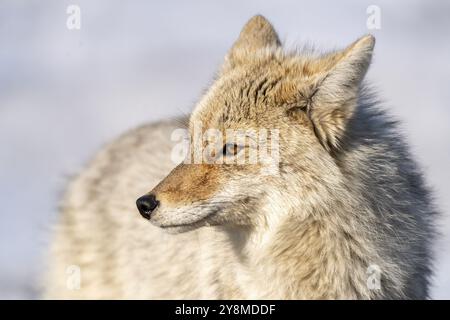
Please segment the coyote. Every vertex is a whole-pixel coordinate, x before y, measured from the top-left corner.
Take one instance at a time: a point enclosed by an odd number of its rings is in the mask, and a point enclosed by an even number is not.
[[[229,129],[246,131],[265,129],[277,133],[278,159],[270,164],[274,170],[265,170],[270,165],[262,162],[237,164],[228,162],[173,163],[174,149],[180,143],[171,138],[180,121],[170,120],[147,125],[133,130],[104,148],[69,187],[61,206],[61,213],[52,243],[44,296],[50,298],[140,299],[427,299],[431,268],[431,246],[434,236],[434,206],[421,174],[397,128],[396,122],[383,111],[363,80],[370,64],[375,42],[372,35],[364,36],[343,50],[323,54],[310,50],[284,50],[272,25],[259,14],[249,20],[226,56],[213,84],[200,100],[187,121],[190,134],[197,122],[203,125],[202,133],[211,128],[221,133]],[[226,161],[247,154],[254,146],[227,142],[218,150]],[[193,147],[184,156],[192,155]]]

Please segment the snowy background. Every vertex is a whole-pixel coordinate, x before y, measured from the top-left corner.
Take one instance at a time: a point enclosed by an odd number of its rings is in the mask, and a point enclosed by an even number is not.
[[[0,8],[0,298],[37,298],[36,283],[41,274],[43,257],[47,244],[49,227],[56,216],[57,202],[69,176],[77,172],[101,145],[128,129],[143,123],[189,112],[247,19],[257,13],[265,15],[275,26],[284,42],[290,45],[311,42],[325,49],[345,46],[363,34],[372,32],[377,38],[374,61],[368,77],[379,90],[392,113],[403,120],[403,129],[426,174],[427,180],[434,189],[439,209],[445,214],[441,223],[442,238],[436,246],[436,273],[431,294],[435,298],[450,298],[450,1],[298,1],[158,1],[45,0],[41,1],[1,0]],[[81,30],[67,30],[67,5],[78,4],[81,9]],[[381,30],[366,30],[367,8],[371,4],[381,8]]]

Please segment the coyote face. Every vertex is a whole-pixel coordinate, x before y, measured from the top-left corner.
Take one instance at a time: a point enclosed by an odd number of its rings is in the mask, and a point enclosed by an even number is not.
[[[196,127],[201,127],[200,132],[203,137],[197,145],[193,142],[187,156],[190,160],[180,164],[148,194],[138,199],[137,205],[142,215],[156,225],[174,232],[186,231],[200,226],[224,224],[252,226],[269,221],[286,212],[289,206],[301,207],[307,215],[309,205],[322,195],[326,188],[339,183],[339,171],[335,163],[335,154],[339,152],[346,125],[355,108],[360,84],[368,68],[375,40],[370,36],[363,37],[342,51],[318,56],[308,54],[283,52],[277,34],[269,22],[261,16],[256,16],[248,22],[228,54],[215,82],[197,105],[190,118],[189,129],[191,137],[196,136]],[[209,150],[206,162],[203,151],[200,163],[193,161],[199,148]],[[203,139],[212,132],[216,133],[212,139]],[[286,208],[281,211],[280,204]]]

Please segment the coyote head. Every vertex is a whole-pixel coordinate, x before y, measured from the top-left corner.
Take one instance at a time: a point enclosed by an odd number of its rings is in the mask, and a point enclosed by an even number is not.
[[[326,188],[333,186],[341,173],[336,164],[336,156],[340,151],[347,123],[354,113],[361,82],[369,66],[374,45],[374,38],[370,36],[363,37],[341,51],[318,55],[311,52],[283,52],[279,39],[272,25],[263,16],[255,16],[245,25],[238,38],[228,53],[214,83],[198,103],[190,118],[189,130],[192,138],[197,128],[203,138],[197,143],[193,139],[187,156],[189,160],[181,163],[149,193],[138,199],[137,204],[142,215],[158,226],[177,232],[189,230],[204,225],[230,225],[251,227],[262,223],[268,225],[272,219],[277,219],[294,206],[307,215],[309,206],[322,198]],[[199,148],[201,157],[195,161]],[[259,157],[264,149],[266,157]]]

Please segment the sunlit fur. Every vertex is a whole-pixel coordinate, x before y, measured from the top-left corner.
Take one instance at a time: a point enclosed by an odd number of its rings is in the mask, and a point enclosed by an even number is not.
[[[246,25],[228,54],[211,87],[200,100],[189,119],[191,131],[196,122],[202,122],[203,128],[230,129],[277,129],[280,133],[280,160],[277,174],[263,174],[265,164],[229,165],[197,164],[172,164],[170,154],[175,142],[170,141],[171,132],[178,126],[176,121],[161,122],[133,130],[103,149],[70,186],[62,204],[51,251],[48,276],[44,282],[46,298],[235,298],[342,299],[427,298],[431,264],[430,244],[433,239],[434,210],[421,176],[395,123],[388,117],[362,83],[370,63],[375,42],[372,36],[363,37],[341,51],[324,54],[297,51],[285,52],[274,29],[265,18],[256,15]],[[142,219],[135,208],[135,199],[148,192],[155,194],[160,204],[149,221]],[[74,264],[81,268],[81,289],[68,290],[66,268]],[[369,286],[370,266],[377,266],[381,272],[380,290]]]

